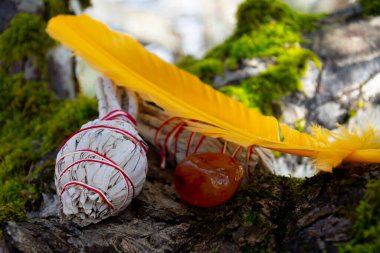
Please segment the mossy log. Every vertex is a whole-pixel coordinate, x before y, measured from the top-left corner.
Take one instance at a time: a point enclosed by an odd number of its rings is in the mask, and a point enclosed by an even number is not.
[[[336,169],[333,173],[322,173],[305,180],[272,175],[266,170],[255,170],[253,179],[241,188],[235,197],[222,206],[214,208],[200,208],[189,206],[180,200],[174,189],[172,177],[174,163],[168,163],[165,169],[160,168],[161,155],[152,144],[149,155],[149,171],[146,183],[142,192],[124,212],[98,224],[83,228],[71,223],[61,224],[56,215],[45,217],[37,214],[26,222],[13,222],[9,221],[1,223],[4,237],[11,251],[28,252],[202,252],[337,252],[340,248],[349,251],[351,245],[344,246],[357,236],[355,229],[360,226],[362,231],[370,230],[372,225],[365,219],[359,219],[363,215],[357,207],[366,203],[370,211],[380,205],[380,201],[372,199],[366,202],[365,197],[368,183],[380,182],[380,165],[346,165]],[[139,106],[140,114],[138,122],[141,132],[149,142],[153,142],[155,131],[170,116],[155,106],[144,103]],[[221,143],[212,139],[205,143],[204,149],[220,149]],[[178,145],[179,153],[186,152],[181,140]],[[172,124],[161,133],[165,135],[174,126]],[[375,215],[370,218],[377,221],[379,217]],[[380,190],[378,186],[373,194]],[[49,208],[58,208],[53,204]],[[184,140],[189,133],[185,133]]]
[[[312,178],[304,180],[270,175],[256,178],[252,184],[241,189],[235,197],[222,207],[204,209],[192,207],[181,202],[175,193],[171,178],[171,174],[158,168],[159,158],[158,154],[149,152],[150,168],[147,182],[142,192],[125,212],[98,224],[84,228],[71,224],[61,224],[56,217],[45,219],[32,219],[27,222],[3,222],[1,226],[6,240],[11,250],[25,252],[201,252],[323,252],[337,252],[339,245],[348,242],[351,234],[352,220],[355,216],[355,208],[363,197],[369,181],[380,178],[380,166],[341,167],[330,174],[320,174]]]

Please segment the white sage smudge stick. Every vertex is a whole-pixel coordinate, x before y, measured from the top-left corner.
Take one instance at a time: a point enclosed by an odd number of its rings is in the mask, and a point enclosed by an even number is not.
[[[147,145],[138,134],[134,119],[129,113],[122,111],[117,99],[111,82],[107,79],[99,79],[96,85],[96,91],[98,99],[99,118],[84,125],[76,132],[66,140],[59,150],[56,161],[55,176],[55,182],[60,202],[60,216],[62,220],[69,220],[83,226],[98,222],[108,217],[116,215],[127,207],[135,196],[139,194],[145,181],[147,170],[147,159],[146,155]],[[133,114],[137,113],[136,108],[132,108]]]

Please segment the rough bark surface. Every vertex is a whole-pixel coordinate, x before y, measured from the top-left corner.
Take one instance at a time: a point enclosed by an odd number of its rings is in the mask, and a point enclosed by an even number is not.
[[[158,165],[158,155],[152,151],[149,156],[150,168],[147,181],[142,192],[123,213],[98,224],[82,228],[72,224],[61,224],[57,217],[41,218],[33,218],[26,222],[6,222],[1,224],[7,244],[12,251],[29,252],[213,252],[240,252],[244,250],[264,249],[275,252],[281,251],[294,252],[336,252],[338,243],[348,242],[351,225],[351,219],[354,208],[364,195],[369,179],[380,178],[380,166],[369,166],[364,173],[363,165],[348,172],[349,167],[340,169],[331,174],[321,174],[301,182],[296,179],[272,176],[258,177],[251,185],[243,187],[233,199],[221,207],[205,209],[192,207],[185,204],[177,197],[172,183],[170,170],[159,170]]]

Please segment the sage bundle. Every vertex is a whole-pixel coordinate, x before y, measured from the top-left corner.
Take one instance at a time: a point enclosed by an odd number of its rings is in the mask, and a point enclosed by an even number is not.
[[[60,202],[60,209],[59,214],[62,220],[69,220],[83,226],[98,222],[106,218],[117,214],[128,206],[134,197],[139,194],[145,181],[147,170],[147,145],[139,135],[136,129],[136,121],[132,115],[122,110],[117,100],[110,80],[100,79],[96,85],[99,109],[99,119],[94,120],[82,126],[80,130],[74,133],[63,143],[58,152],[55,170],[55,183]]]

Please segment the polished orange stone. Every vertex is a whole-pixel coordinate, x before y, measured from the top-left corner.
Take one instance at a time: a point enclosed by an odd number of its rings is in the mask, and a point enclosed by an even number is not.
[[[174,180],[176,191],[182,199],[192,205],[204,207],[213,207],[224,203],[232,197],[239,187],[243,176],[243,169],[237,161],[231,157],[220,153],[197,153],[186,158],[176,167]]]

